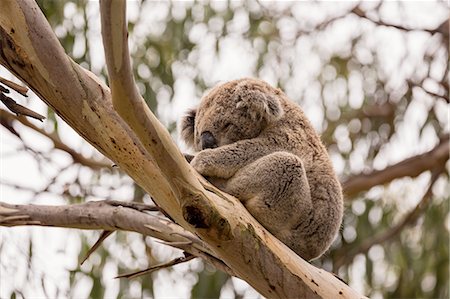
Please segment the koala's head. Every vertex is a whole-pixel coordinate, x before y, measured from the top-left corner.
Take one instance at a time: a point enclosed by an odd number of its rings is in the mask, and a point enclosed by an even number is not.
[[[232,143],[237,141],[256,137],[268,126],[279,120],[283,115],[283,110],[280,100],[281,91],[272,87],[263,81],[252,79],[242,79],[229,82],[218,86],[212,89],[208,94],[204,96],[198,108],[190,110],[181,122],[181,134],[184,141],[190,146],[199,151],[207,148],[213,148]]]

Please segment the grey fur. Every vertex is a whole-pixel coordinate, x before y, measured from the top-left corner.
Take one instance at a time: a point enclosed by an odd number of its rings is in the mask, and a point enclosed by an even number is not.
[[[202,100],[196,111],[191,111],[181,122],[182,136],[186,143],[199,152],[191,162],[192,166],[219,188],[241,200],[251,214],[266,228],[279,239],[305,259],[310,260],[318,257],[328,249],[334,239],[342,221],[343,203],[341,187],[336,177],[326,150],[310,123],[299,106],[290,101],[281,90],[273,88],[265,82],[254,79],[242,79],[229,82],[214,88]],[[217,144],[215,148],[202,149],[201,134],[208,131],[213,135]]]

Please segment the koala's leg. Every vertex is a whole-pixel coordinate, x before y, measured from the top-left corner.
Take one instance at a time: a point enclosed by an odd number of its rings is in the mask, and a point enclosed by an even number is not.
[[[293,234],[295,230],[302,229],[310,224],[314,216],[311,198],[310,189],[303,164],[300,158],[292,154],[285,152],[275,152],[258,159],[240,170],[228,181],[224,189],[227,192],[240,199],[252,215],[267,229],[283,242],[299,254],[305,257],[307,249],[306,242],[293,244],[294,239]]]

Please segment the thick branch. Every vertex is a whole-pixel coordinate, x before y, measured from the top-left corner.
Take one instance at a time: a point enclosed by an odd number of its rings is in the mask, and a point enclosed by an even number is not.
[[[168,245],[181,249],[195,256],[202,257],[205,261],[209,262],[219,269],[232,275],[235,275],[233,271],[222,262],[211,255],[212,253],[205,243],[201,241],[198,237],[187,231],[180,226],[166,219],[131,208],[124,202],[124,206],[111,205],[108,201],[94,201],[75,205],[54,206],[36,205],[13,205],[0,202],[0,226],[14,226],[33,225],[72,228],[95,230],[106,230],[111,231],[118,230],[131,231],[162,240]]]
[[[196,176],[195,172],[186,162],[167,130],[158,120],[138,92],[132,72],[127,40],[128,34],[125,13],[125,1],[101,1],[100,12],[101,10],[102,34],[113,104],[116,111],[131,128],[138,138],[145,149],[153,158],[163,173],[167,178],[173,192],[178,193],[174,195],[179,199],[181,186],[176,186],[178,178],[199,190],[203,189]]]
[[[433,169],[438,165],[443,164],[449,159],[449,154],[450,148],[448,135],[446,135],[435,148],[428,152],[409,158],[398,163],[387,167],[385,169],[376,171],[366,174],[359,174],[351,177],[343,182],[343,188],[345,193],[348,197],[352,197],[362,191],[369,190],[371,187],[387,183],[395,179],[407,176],[411,177],[415,177],[425,171]]]

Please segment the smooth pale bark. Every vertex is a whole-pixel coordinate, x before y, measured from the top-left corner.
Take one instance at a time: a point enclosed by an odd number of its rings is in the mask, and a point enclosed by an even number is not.
[[[224,262],[236,275],[245,280],[264,296],[272,298],[361,298],[358,294],[332,275],[307,263],[269,233],[250,215],[238,200],[212,187],[189,166],[164,128],[150,111],[138,94],[131,75],[126,40],[126,24],[123,10],[125,6],[124,1],[102,1],[102,22],[108,67],[113,94],[113,100],[108,88],[93,75],[72,61],[65,53],[37,5],[29,0],[4,0],[0,14],[0,62],[25,83],[78,133],[134,179],[176,223],[199,236],[214,256]]]

